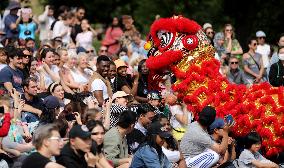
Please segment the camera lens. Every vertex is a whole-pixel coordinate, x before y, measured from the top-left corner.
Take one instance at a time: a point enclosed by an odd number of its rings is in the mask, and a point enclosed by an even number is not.
[[[26,35],[31,35],[31,31],[27,30],[23,33]]]

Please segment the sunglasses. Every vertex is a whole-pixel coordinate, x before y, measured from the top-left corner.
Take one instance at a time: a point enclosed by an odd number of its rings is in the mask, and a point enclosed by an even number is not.
[[[258,37],[258,39],[265,39],[265,37]]]
[[[256,43],[251,44],[254,46],[255,46],[258,44]]]
[[[33,56],[31,55],[25,55],[22,57],[27,58],[29,58]]]
[[[207,34],[214,34],[214,32],[207,32]]]
[[[100,52],[107,52],[107,50],[100,50]]]
[[[100,134],[105,135],[105,132],[99,133],[101,132],[92,132],[91,135],[99,135]]]
[[[232,29],[227,29],[224,31],[231,32],[232,32]]]
[[[90,51],[86,51],[86,53],[93,53],[95,51],[93,50],[88,50]]]
[[[238,64],[238,62],[230,62],[230,64]]]

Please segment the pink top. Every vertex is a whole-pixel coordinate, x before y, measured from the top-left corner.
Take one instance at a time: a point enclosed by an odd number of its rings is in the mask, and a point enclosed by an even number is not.
[[[119,27],[113,27],[115,28],[109,27],[106,32],[106,34],[104,40],[102,41],[102,45],[104,45],[108,47],[108,52],[110,55],[117,54],[118,50],[119,52],[120,46],[120,45],[118,41],[123,34],[123,32],[121,28]]]

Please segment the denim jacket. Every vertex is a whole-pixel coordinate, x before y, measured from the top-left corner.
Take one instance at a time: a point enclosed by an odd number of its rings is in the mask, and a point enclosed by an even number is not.
[[[156,150],[150,146],[149,145],[145,145],[141,147],[136,151],[134,156],[133,157],[132,162],[130,166],[130,168],[170,168],[172,167],[169,161],[166,156],[162,153],[162,156],[160,161]]]

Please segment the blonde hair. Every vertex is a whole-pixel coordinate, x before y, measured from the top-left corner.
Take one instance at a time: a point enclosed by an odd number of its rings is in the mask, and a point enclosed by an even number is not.
[[[79,52],[77,56],[78,64],[80,64],[82,58],[86,57],[87,60],[88,56],[85,52],[80,52],[80,54]]]
[[[68,54],[68,50],[65,48],[60,48],[62,47],[59,48],[55,51],[59,54],[60,58],[63,53],[61,52],[66,51]]]

